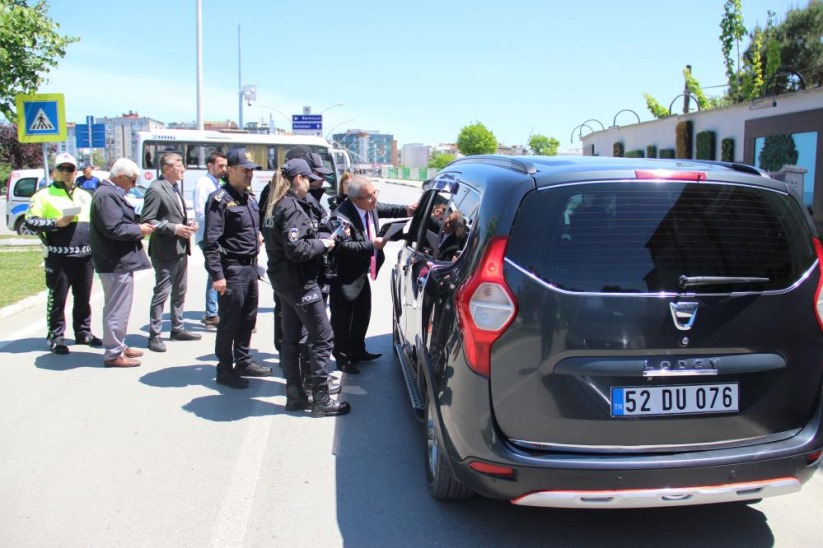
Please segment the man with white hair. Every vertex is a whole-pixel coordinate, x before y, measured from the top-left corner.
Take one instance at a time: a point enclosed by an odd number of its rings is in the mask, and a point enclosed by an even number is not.
[[[115,162],[111,169],[109,178],[102,181],[93,196],[91,208],[91,246],[92,262],[102,284],[104,292],[103,325],[104,365],[108,367],[138,367],[141,362],[135,358],[141,357],[144,352],[126,345],[125,340],[133,300],[134,272],[150,268],[151,264],[142,246],[142,238],[154,231],[154,226],[148,223],[138,224],[134,209],[125,198],[126,194],[135,184],[140,175],[140,168],[130,159],[122,158]]]

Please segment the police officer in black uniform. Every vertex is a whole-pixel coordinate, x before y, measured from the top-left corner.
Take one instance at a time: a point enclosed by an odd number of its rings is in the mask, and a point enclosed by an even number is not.
[[[319,238],[311,216],[311,208],[305,200],[309,187],[309,181],[318,179],[304,159],[291,159],[276,173],[268,194],[262,230],[269,260],[269,275],[281,300],[283,336],[280,361],[287,384],[287,410],[299,410],[309,408],[309,400],[301,385],[299,366],[299,344],[303,329],[306,329],[312,380],[312,411],[314,416],[344,415],[350,411],[349,403],[334,401],[329,394],[330,373],[328,364],[333,344],[333,336],[318,280],[323,264],[323,257],[334,245],[333,238]]]
[[[245,149],[233,149],[228,153],[227,183],[210,195],[207,202],[205,231],[203,244],[206,267],[213,280],[213,286],[218,294],[218,309],[221,320],[217,328],[215,351],[218,360],[216,382],[234,388],[244,388],[248,386],[248,380],[242,377],[262,377],[271,375],[271,368],[260,366],[253,361],[250,352],[251,335],[256,323],[258,304],[258,277],[256,268],[260,242],[259,229],[259,207],[250,189],[254,170],[262,169]]]

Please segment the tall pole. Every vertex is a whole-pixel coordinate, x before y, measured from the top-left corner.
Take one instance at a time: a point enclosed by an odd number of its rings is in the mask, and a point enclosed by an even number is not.
[[[238,83],[239,105],[239,114],[238,118],[239,122],[239,129],[243,130],[243,98],[241,68],[242,59],[241,44],[241,27],[242,26],[238,25]]]
[[[202,98],[203,83],[202,64],[202,9],[201,0],[197,0],[196,5],[196,45],[197,53],[196,58],[197,68],[196,66],[197,74],[196,94],[197,110],[197,130],[204,130]]]

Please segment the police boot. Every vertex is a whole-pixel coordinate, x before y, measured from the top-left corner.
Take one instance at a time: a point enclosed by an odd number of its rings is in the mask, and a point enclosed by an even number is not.
[[[314,385],[313,390],[312,417],[335,416],[344,415],[350,412],[351,408],[350,404],[346,402],[340,402],[336,401],[330,397],[328,383],[327,379],[318,379]]]
[[[287,399],[285,407],[287,411],[295,411],[308,409],[310,405],[309,399],[304,391],[300,382],[296,382],[294,383],[287,383]]]

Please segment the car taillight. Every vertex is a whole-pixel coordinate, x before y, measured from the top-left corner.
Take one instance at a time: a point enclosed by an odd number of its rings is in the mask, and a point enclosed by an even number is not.
[[[464,341],[464,352],[469,367],[477,373],[486,377],[490,376],[490,353],[492,345],[512,322],[517,313],[517,304],[506,283],[503,274],[503,263],[509,238],[497,236],[491,239],[484,253],[479,266],[472,275],[456,292],[457,312]]]
[[[813,240],[814,247],[818,258],[819,276],[818,284],[815,295],[815,311],[819,326],[823,331],[823,302],[820,302],[823,298],[823,244],[816,236]]]
[[[707,173],[703,171],[683,171],[663,169],[654,169],[652,170],[635,170],[635,175],[637,179],[654,179],[677,180],[694,181],[698,182],[707,180]]]

